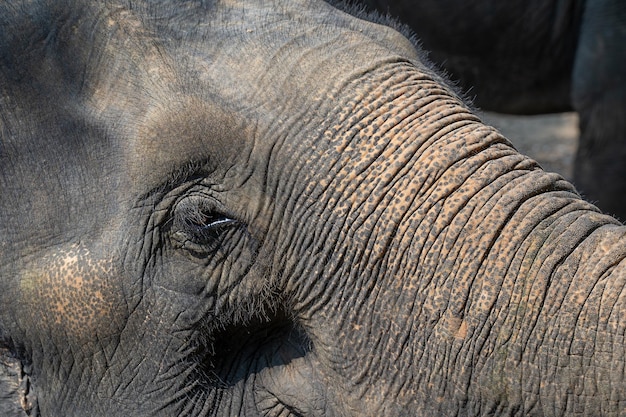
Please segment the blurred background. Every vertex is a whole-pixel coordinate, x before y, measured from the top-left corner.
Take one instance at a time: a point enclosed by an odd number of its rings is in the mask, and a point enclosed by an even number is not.
[[[567,180],[572,181],[574,155],[576,151],[579,133],[577,113],[573,112],[541,115],[525,116],[512,115],[487,112],[480,112],[479,115],[484,122],[495,127],[511,141],[518,151],[536,160],[544,170],[559,173]]]

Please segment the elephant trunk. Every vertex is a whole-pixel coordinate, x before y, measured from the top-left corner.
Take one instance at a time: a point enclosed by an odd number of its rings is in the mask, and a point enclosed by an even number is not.
[[[324,175],[310,178],[294,207],[295,218],[317,233],[292,235],[303,261],[285,272],[310,279],[294,288],[292,296],[299,320],[305,325],[326,376],[336,375],[353,385],[354,403],[378,404],[377,412],[406,414],[417,410],[447,416],[462,410],[557,415],[572,412],[618,412],[626,392],[624,373],[626,323],[622,319],[626,248],[625,228],[581,199],[570,184],[556,174],[543,172],[533,160],[519,154],[496,130],[481,123],[451,93],[422,73],[397,63],[381,71],[365,74],[353,91],[368,91],[350,104],[351,116],[341,115],[343,128],[329,128],[315,146],[326,145],[319,158],[306,161],[327,168],[310,170]]]

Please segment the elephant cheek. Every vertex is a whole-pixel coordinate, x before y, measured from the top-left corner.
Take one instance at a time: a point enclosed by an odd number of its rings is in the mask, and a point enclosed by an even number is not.
[[[116,321],[115,316],[120,314],[120,299],[113,286],[111,262],[95,258],[87,248],[74,246],[67,250],[60,250],[37,261],[36,265],[23,274],[20,281],[23,305],[29,308],[26,315],[31,323],[40,328],[46,329],[55,335],[63,335],[70,340],[82,343],[92,338],[101,337],[112,331],[112,326]]]
[[[311,359],[311,355],[299,356],[293,356],[288,352],[279,352],[275,355],[280,358],[279,363],[263,369],[256,375],[254,391],[255,402],[261,415],[280,415],[287,414],[287,411],[295,412],[299,415],[316,416],[327,415],[328,410],[327,397]]]

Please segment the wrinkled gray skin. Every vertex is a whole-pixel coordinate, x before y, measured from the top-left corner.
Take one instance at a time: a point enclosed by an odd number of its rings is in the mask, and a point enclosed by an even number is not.
[[[574,166],[574,182],[589,200],[596,202],[605,211],[626,221],[626,79],[626,3],[622,0],[507,0],[360,0],[364,4],[397,17],[412,27],[426,50],[432,51],[429,57],[452,75],[475,100],[476,104],[485,109],[505,113],[533,114],[576,110],[580,117],[580,140]]]
[[[501,135],[478,120],[434,72],[427,68],[410,42],[390,28],[360,20],[318,1],[228,1],[220,2],[14,2],[0,4],[0,290],[0,414],[4,416],[299,416],[620,415],[625,401],[626,228],[580,198],[570,184],[517,153]]]

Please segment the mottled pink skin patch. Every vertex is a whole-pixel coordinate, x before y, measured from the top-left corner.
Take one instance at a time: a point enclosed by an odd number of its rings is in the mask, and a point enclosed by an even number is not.
[[[22,294],[32,307],[30,313],[41,326],[66,335],[75,340],[86,341],[111,328],[112,320],[119,309],[119,297],[112,285],[112,270],[110,261],[99,259],[93,256],[90,250],[77,245],[45,256],[38,261],[36,266],[23,275],[21,282]]]

